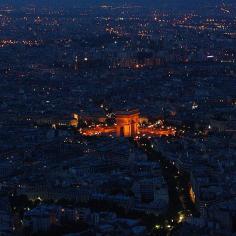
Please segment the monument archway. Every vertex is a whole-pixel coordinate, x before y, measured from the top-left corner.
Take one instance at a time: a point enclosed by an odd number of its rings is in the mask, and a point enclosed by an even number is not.
[[[116,131],[116,135],[119,137],[132,137],[137,135],[138,133],[139,115],[140,115],[139,110],[132,110],[128,111],[118,112],[116,114],[116,122],[117,126]]]

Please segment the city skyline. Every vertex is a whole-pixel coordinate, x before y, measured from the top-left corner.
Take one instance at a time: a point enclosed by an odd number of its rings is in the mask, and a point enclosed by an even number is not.
[[[0,2],[0,217],[0,235],[9,236],[161,236],[204,236],[208,235],[234,236],[236,232],[236,158],[236,7],[234,1],[143,1],[96,1],[15,0]]]
[[[185,5],[188,9],[190,7],[194,7],[193,8],[219,4],[234,4],[236,3],[232,0],[209,0],[205,1],[201,0],[192,0],[187,2],[182,0],[175,1],[173,0],[159,0],[153,1],[145,0],[147,1],[141,0],[86,0],[88,1],[82,0],[56,0],[58,1],[53,0],[47,1],[49,0],[2,0],[0,4],[15,4],[19,5],[28,4],[32,4],[49,6],[51,5],[55,7],[58,5],[59,6],[65,6],[69,7],[74,6],[82,6],[80,7],[87,6],[94,6],[104,4],[120,5],[124,3],[127,4],[139,4],[144,5],[148,7],[164,7],[168,8],[168,7],[172,8],[185,7]]]

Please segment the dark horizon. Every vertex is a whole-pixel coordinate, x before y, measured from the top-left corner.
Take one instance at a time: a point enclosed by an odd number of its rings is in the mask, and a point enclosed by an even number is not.
[[[173,8],[196,8],[219,4],[233,4],[236,2],[233,0],[211,0],[207,1],[203,0],[193,0],[187,1],[181,0],[177,1],[171,0],[157,0],[155,1],[149,0],[114,0],[62,0],[10,0],[2,0],[0,4],[1,5],[10,4],[19,6],[25,4],[35,4],[39,6],[49,6],[58,7],[56,6],[65,7],[72,7],[70,6],[82,7],[95,6],[103,4],[120,5],[124,3],[127,4],[137,4],[144,5],[148,7]]]

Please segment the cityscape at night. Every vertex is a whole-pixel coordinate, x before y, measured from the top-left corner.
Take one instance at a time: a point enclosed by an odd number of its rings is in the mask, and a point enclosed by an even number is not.
[[[236,0],[230,0],[98,0],[0,0],[0,236],[236,236]]]

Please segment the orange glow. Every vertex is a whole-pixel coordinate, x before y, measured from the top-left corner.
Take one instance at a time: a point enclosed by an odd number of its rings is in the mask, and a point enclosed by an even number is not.
[[[175,136],[176,134],[176,130],[173,128],[160,128],[162,129],[153,127],[148,127],[146,128],[140,128],[140,134],[143,134],[148,135],[153,137],[154,136]]]
[[[110,134],[114,134],[116,132],[116,128],[115,126],[105,127],[99,126],[95,126],[97,127],[86,128],[81,130],[80,133],[86,136],[105,136]]]
[[[189,193],[190,195],[190,197],[193,203],[197,202],[196,201],[196,197],[194,192],[191,186]]]
[[[106,124],[99,125],[95,125],[82,129],[80,129],[80,133],[86,136],[106,136],[129,137],[135,137],[139,135],[144,136],[152,137],[169,136],[175,136],[176,134],[176,129],[172,127],[165,127],[164,128],[163,123],[161,127],[155,127],[155,125],[150,125],[147,127],[143,127],[139,125],[140,123],[140,114],[138,110],[128,110],[130,111],[117,112],[116,115],[116,123],[115,125],[109,126]]]
[[[86,136],[106,136],[111,135],[116,136],[120,136],[120,132],[116,130],[121,126],[111,126],[105,127],[98,126],[94,127],[82,129],[80,132],[82,132],[80,133]],[[150,127],[144,128],[139,127],[138,130],[138,134],[152,137],[171,136],[175,136],[176,134],[176,130],[173,128],[166,129],[162,128],[162,129]],[[128,129],[124,129],[123,137],[130,137],[130,130]],[[137,134],[136,134],[132,136],[136,136]]]

